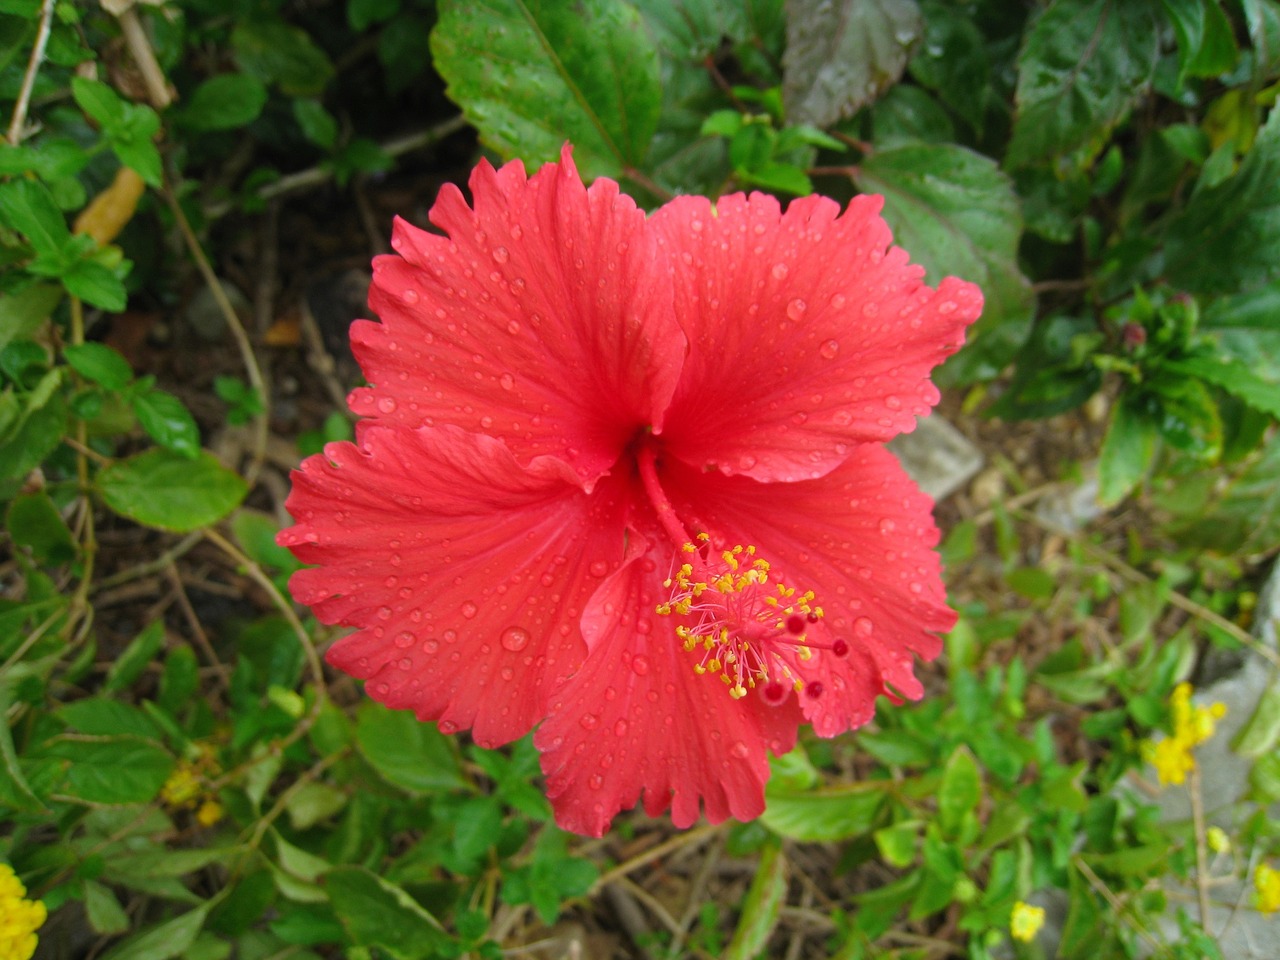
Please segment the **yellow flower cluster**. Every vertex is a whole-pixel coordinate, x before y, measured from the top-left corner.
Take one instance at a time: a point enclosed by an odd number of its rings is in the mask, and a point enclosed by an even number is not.
[[[1264,863],[1258,866],[1254,878],[1257,909],[1264,913],[1273,913],[1280,909],[1280,871]]]
[[[0,863],[0,960],[30,960],[35,951],[38,940],[36,932],[45,922],[47,912],[44,902],[27,900],[25,887],[9,865]]]
[[[1026,943],[1033,941],[1045,922],[1045,909],[1019,901],[1014,904],[1010,920],[1010,932],[1013,939]]]
[[[1192,686],[1184,681],[1175,688],[1170,699],[1174,733],[1158,742],[1147,741],[1143,744],[1145,757],[1154,765],[1161,785],[1182,784],[1195,766],[1193,748],[1214,736],[1217,721],[1226,715],[1226,706],[1220,702],[1206,707],[1191,704]]]
[[[194,761],[186,759],[180,761],[162,787],[159,796],[161,803],[173,811],[184,809],[195,810],[195,819],[201,826],[209,827],[215,824],[222,818],[224,811],[221,805],[205,785],[206,777],[218,773],[218,765],[212,749],[200,746],[198,756]]]

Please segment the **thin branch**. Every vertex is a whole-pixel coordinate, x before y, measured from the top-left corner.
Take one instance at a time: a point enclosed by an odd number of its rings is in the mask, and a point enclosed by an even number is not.
[[[131,6],[117,17],[131,55],[142,76],[148,92],[148,98],[155,109],[163,110],[171,104],[173,100],[166,78],[155,56],[152,46],[135,8]]]
[[[1205,933],[1209,933],[1210,910],[1208,888],[1208,860],[1206,842],[1206,830],[1203,801],[1201,789],[1202,783],[1199,765],[1193,763],[1190,773],[1189,792],[1193,819],[1194,839],[1196,862],[1196,884],[1200,924]]]
[[[263,571],[260,566],[214,529],[205,527],[202,534],[241,566],[250,577],[268,593],[275,605],[292,629],[301,645],[316,687],[317,702],[326,698],[326,684],[322,664],[313,642],[290,602]]]
[[[31,53],[14,108],[7,134],[7,141],[12,146],[18,146],[23,138],[23,132],[36,76],[43,61],[51,30],[51,22],[56,0],[44,0],[41,10],[36,40]]]
[[[262,401],[262,411],[255,416],[253,423],[253,442],[252,459],[244,472],[244,478],[248,486],[252,489],[265,460],[268,440],[268,413],[270,409],[270,394],[251,342],[246,331],[203,250],[178,199],[170,181],[166,180],[162,193],[171,210],[189,251],[236,341],[249,382]]]
[[[622,863],[601,875],[590,892],[595,893],[605,886],[623,877],[645,865],[683,847],[702,843],[720,833],[725,829],[724,825],[707,825],[676,836]]]
[[[381,150],[393,158],[434,144],[466,127],[468,122],[461,114],[432,127],[388,141],[380,145]],[[333,179],[334,171],[325,163],[304,170],[285,175],[255,191],[254,195],[257,199],[265,201],[290,193],[319,186]],[[233,210],[235,201],[222,201],[205,208],[205,213],[211,220],[220,217]]]

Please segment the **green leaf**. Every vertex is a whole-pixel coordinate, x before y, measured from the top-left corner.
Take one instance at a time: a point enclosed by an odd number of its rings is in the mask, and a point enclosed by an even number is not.
[[[279,21],[252,20],[237,24],[230,39],[237,61],[243,70],[263,83],[277,83],[286,96],[315,96],[322,92],[336,71],[327,54],[317,46],[304,30]]]
[[[872,832],[878,825],[891,785],[881,786],[873,782],[827,787],[812,791],[796,791],[770,786],[766,791],[766,809],[761,819],[770,829],[788,838],[808,842],[832,842],[862,836]]]
[[[743,903],[741,917],[732,939],[722,956],[728,960],[751,960],[761,954],[777,926],[787,890],[788,878],[787,863],[777,839],[762,846],[755,868],[755,874]]]
[[[1274,110],[1236,173],[1215,187],[1199,190],[1167,227],[1164,273],[1181,288],[1197,294],[1232,294],[1260,287],[1280,276],[1280,192],[1274,186],[1280,179],[1280,110]]]
[[[244,126],[254,121],[260,114],[267,100],[267,89],[257,77],[243,73],[227,73],[210,78],[195,89],[179,115],[180,121],[188,127],[198,130],[228,130]]]
[[[201,450],[194,460],[163,449],[155,449],[113,464],[98,475],[97,483],[100,494],[111,509],[142,524],[174,532],[188,532],[217,522],[238,506],[247,492],[247,485],[239,475],[223,467],[212,454]]]
[[[105,736],[86,736],[63,734],[48,741],[33,752],[33,756],[63,761],[64,778],[57,791],[93,804],[138,804],[152,801],[172,771],[175,763],[169,753],[153,741],[129,735]]]
[[[656,51],[636,10],[621,0],[581,0],[571,5],[555,0],[484,0],[480,2],[445,1],[440,4],[439,22],[430,39],[434,65],[447,82],[447,92],[479,132],[484,143],[505,157],[519,156],[534,166],[558,158],[566,140],[574,145],[574,157],[585,178],[622,175],[628,166],[642,167],[658,123],[662,95]]]
[[[61,275],[61,279],[68,292],[93,305],[110,312],[122,312],[127,304],[127,292],[123,283],[114,272],[102,264],[90,259],[80,259],[73,262]]]
[[[85,907],[87,918],[92,929],[100,935],[109,935],[125,933],[129,928],[128,916],[120,905],[114,893],[104,885],[88,879],[85,883]]]
[[[1154,456],[1158,427],[1131,395],[1126,393],[1114,404],[1100,454],[1099,471],[1099,502],[1105,506],[1114,505],[1126,496],[1141,480]]]
[[[982,778],[977,762],[967,747],[961,746],[952,753],[945,766],[937,797],[939,816],[939,824],[944,834],[949,837],[957,837],[965,819],[976,809],[982,798]]]
[[[0,326],[0,351],[14,340],[25,337],[35,331],[49,316],[63,295],[56,285],[45,283],[37,283],[26,287],[15,293],[0,293],[0,316],[5,317],[5,323]]]
[[[986,39],[969,14],[961,8],[931,0],[923,5],[925,23],[922,41],[916,49],[908,69],[917,82],[932,90],[976,131],[981,133],[983,129],[988,89],[991,85],[992,72]]]
[[[1232,743],[1232,748],[1242,755],[1253,758],[1258,758],[1273,752],[1280,739],[1280,678],[1273,674],[1271,681],[1262,696],[1253,714]]]
[[[1251,406],[1280,419],[1280,385],[1260,378],[1245,364],[1239,361],[1206,357],[1189,357],[1180,360],[1164,362],[1163,368],[1208,382],[1241,399]]]
[[[25,236],[39,255],[57,258],[71,238],[62,213],[58,209],[45,185],[37,180],[19,177],[0,184],[0,220]]]
[[[158,924],[119,944],[103,954],[101,960],[167,960],[184,955],[196,940],[215,901],[207,901],[196,908],[168,921]]]
[[[343,866],[329,871],[321,878],[336,915],[356,946],[377,948],[396,960],[425,960],[450,947],[452,942],[432,915],[402,889],[384,880],[363,867]]]
[[[1056,0],[1034,22],[1019,57],[1014,127],[1005,162],[1009,166],[1021,166],[1082,151],[1088,161],[1098,154],[1112,132],[1151,82],[1159,49],[1159,35],[1150,4],[1119,0]]]
[[[1016,257],[1022,229],[1018,200],[1008,177],[988,158],[958,145],[916,144],[880,151],[862,160],[854,179],[860,190],[885,196],[884,216],[894,232],[896,242],[925,268],[928,281],[935,284],[950,274],[980,285],[986,299],[983,315],[969,332],[969,343],[950,365],[965,371],[965,379],[994,376],[1003,368],[1025,336],[1035,306],[1028,282],[1017,267]]]
[[[1230,71],[1237,61],[1238,53],[1230,23],[1217,0],[1162,0],[1162,4],[1173,26],[1178,45],[1180,79],[1188,76],[1211,77]]]
[[[105,693],[117,693],[129,688],[142,673],[156,658],[163,645],[165,636],[163,620],[157,619],[148,624],[110,665],[103,688]]]
[[[45,813],[45,806],[33,791],[24,774],[17,757],[8,720],[9,709],[12,701],[11,686],[15,678],[11,676],[0,676],[0,805],[16,811]]]
[[[787,45],[784,60],[783,95],[787,121],[825,127],[856,112],[897,81],[906,65],[909,48],[920,36],[923,21],[914,0],[796,0],[787,4]]]
[[[189,459],[196,459],[200,450],[200,436],[199,429],[190,411],[175,395],[154,388],[133,396],[132,406],[140,424],[150,437],[162,446]]]
[[[127,734],[146,739],[157,739],[160,734],[158,727],[143,710],[120,701],[98,697],[90,697],[59,707],[54,714],[73,730],[82,734],[94,736],[109,736],[119,734]]]
[[[69,562],[76,557],[77,546],[62,516],[46,492],[20,494],[10,502],[6,515],[6,525],[13,543],[29,548],[38,562],[54,566]]]
[[[324,149],[331,149],[337,141],[338,130],[337,121],[325,108],[319,100],[299,98],[294,100],[292,105],[294,116],[305,137],[311,142]]]
[[[77,76],[71,79],[72,94],[77,104],[92,119],[105,129],[115,128],[124,121],[126,110],[126,102],[106,83]]]
[[[66,347],[63,352],[66,361],[77,373],[109,390],[121,390],[133,380],[133,372],[127,360],[112,348],[100,343],[90,342]]]
[[[882,858],[889,864],[899,869],[905,869],[915,862],[923,820],[907,820],[874,832],[874,840]]]
[[[432,725],[420,722],[410,712],[389,710],[371,700],[361,704],[357,714],[356,740],[359,750],[376,770],[389,782],[413,793],[428,794],[439,790],[462,789],[467,786],[461,775],[451,742]]]

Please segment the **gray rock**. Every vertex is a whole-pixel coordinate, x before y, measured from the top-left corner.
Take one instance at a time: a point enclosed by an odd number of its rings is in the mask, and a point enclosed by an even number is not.
[[[896,455],[909,475],[936,501],[940,501],[962,486],[977,473],[983,464],[983,457],[979,449],[946,420],[936,414],[919,420],[914,432],[900,435],[888,444],[889,449]]]

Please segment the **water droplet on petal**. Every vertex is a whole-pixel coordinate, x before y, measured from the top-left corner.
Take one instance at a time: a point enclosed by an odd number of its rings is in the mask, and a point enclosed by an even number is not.
[[[509,258],[509,252],[504,246],[497,246],[492,252],[492,256],[495,261],[499,263],[506,263]]]
[[[422,646],[423,651],[428,654],[432,654],[436,653],[439,647],[438,641],[433,638],[425,641]]]
[[[579,723],[582,728],[589,731],[594,729],[598,725],[599,719],[597,715],[587,713],[580,718]]]
[[[736,758],[741,759],[746,759],[749,755],[749,749],[744,741],[736,741],[730,749],[730,753]]]
[[[781,262],[774,265],[771,272],[774,278],[778,280],[782,280],[785,279],[789,271],[787,265]]]
[[[405,289],[401,295],[403,302],[410,305],[416,304],[420,298],[418,292],[412,289]]]
[[[854,620],[852,625],[854,633],[862,637],[870,636],[874,630],[874,626],[871,620],[866,617],[859,617]]]
[[[824,359],[831,360],[835,359],[839,352],[840,346],[839,342],[834,339],[830,339],[820,344],[819,353]]]
[[[411,632],[405,631],[397,635],[393,642],[399,649],[405,649],[413,645],[416,641],[416,637]]]
[[[786,311],[788,317],[794,321],[798,321],[802,319],[807,309],[807,305],[804,300],[797,298],[792,300],[787,304]]]
[[[589,571],[592,576],[599,577],[604,577],[609,571],[609,564],[602,560],[594,560],[589,566]]]
[[[648,658],[642,655],[636,655],[631,662],[631,668],[635,674],[642,676],[647,675],[650,669],[650,664]]]
[[[468,601],[463,603],[460,609],[463,616],[468,619],[474,618],[478,612],[478,607],[474,602]]]
[[[600,790],[604,782],[602,776],[598,774],[594,774],[588,778],[588,785],[591,790]]]
[[[501,633],[500,642],[503,648],[511,652],[518,652],[522,650],[528,645],[530,638],[528,631],[518,627],[509,627]]]
[[[397,408],[397,403],[392,397],[383,397],[378,400],[377,405],[379,411],[385,414],[389,414],[394,413]]]
[[[514,389],[515,383],[514,377],[509,373],[503,373],[499,379],[499,383],[502,389],[509,391]]]
[[[616,736],[621,737],[626,734],[629,726],[627,720],[623,719],[619,719],[614,726],[614,732]]]
[[[846,296],[837,293],[830,298],[830,305],[835,309],[840,309],[846,304]]]
[[[882,533],[886,535],[892,534],[896,528],[895,522],[892,519],[887,518],[880,520],[879,528]]]
[[[444,734],[452,734],[457,732],[458,728],[457,724],[451,721],[441,720],[438,724],[439,731]]]

